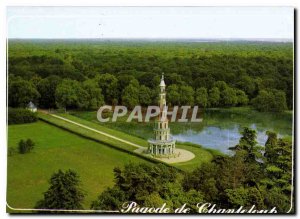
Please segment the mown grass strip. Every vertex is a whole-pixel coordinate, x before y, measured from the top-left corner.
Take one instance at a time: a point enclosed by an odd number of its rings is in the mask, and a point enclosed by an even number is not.
[[[98,122],[88,120],[72,115],[65,113],[59,113],[55,115],[57,115],[73,121],[87,126],[100,131],[113,135],[128,141],[133,142],[144,147],[148,147],[148,143],[145,139],[138,137],[132,135],[115,129],[109,128],[105,126],[98,121]]]
[[[158,164],[160,163],[166,165],[166,166],[174,168],[180,171],[180,172],[184,172],[183,170],[161,161],[154,159],[150,157],[144,156],[140,154],[134,152],[133,149],[136,149],[136,147],[130,146],[123,146],[125,145],[120,146],[120,142],[117,142],[117,140],[109,139],[110,138],[104,136],[100,138],[100,134],[94,133],[86,129],[82,128],[78,126],[59,119],[46,114],[39,113],[38,116],[40,120],[45,122],[49,124],[62,129],[76,135],[84,138],[90,140],[97,142],[101,144],[132,155],[139,157],[150,162]]]

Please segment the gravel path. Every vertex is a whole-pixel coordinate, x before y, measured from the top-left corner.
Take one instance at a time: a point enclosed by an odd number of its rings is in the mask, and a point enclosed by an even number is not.
[[[148,149],[144,147],[128,141],[109,134],[95,129],[79,123],[73,121],[60,116],[59,116],[52,114],[47,114],[49,115],[62,120],[76,125],[89,130],[100,134],[111,138],[127,144],[139,148],[134,151],[135,152],[147,156],[152,157],[150,154],[146,154],[145,151]],[[187,150],[181,149],[175,149],[175,154],[179,154],[179,156],[170,158],[162,158],[154,157],[156,159],[166,163],[174,163],[185,162],[193,159],[195,156],[193,153]]]
[[[106,136],[119,141],[130,145],[138,148],[145,148],[141,146],[136,144],[120,138],[114,136],[104,132],[97,130],[81,124],[65,118],[63,117],[52,114],[47,114],[54,117],[65,121],[76,125],[81,127],[92,131]]]

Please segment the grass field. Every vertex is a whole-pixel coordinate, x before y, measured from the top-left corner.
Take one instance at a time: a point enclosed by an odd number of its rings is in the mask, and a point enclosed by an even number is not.
[[[213,155],[225,155],[220,152],[216,150],[210,149],[204,149],[199,146],[200,145],[196,145],[189,143],[177,143],[176,146],[178,148],[185,149],[194,153],[195,154],[195,158],[189,161],[181,163],[177,163],[171,164],[174,166],[186,171],[191,171],[200,166],[202,163],[211,161],[213,157]]]
[[[207,149],[203,148],[199,145],[188,143],[177,143],[175,147],[189,150],[195,154],[195,158],[189,161],[175,164],[171,165],[178,167],[183,170],[190,171],[198,167],[204,162],[209,162],[213,158],[213,154],[220,154],[220,152],[211,149]],[[148,142],[144,139],[134,136],[125,133],[120,131],[108,128],[103,126],[98,123],[79,118],[68,114],[58,114],[58,115],[71,120],[90,127],[116,136],[121,137],[126,140],[139,144],[146,147]],[[95,134],[87,131],[87,135],[95,136]],[[53,121],[58,119],[52,117],[52,121],[61,123],[59,121]],[[81,128],[76,127],[76,131],[82,131]],[[45,118],[46,116],[50,117],[51,116],[45,115],[40,115]],[[122,147],[126,148],[128,147],[123,144],[122,143]],[[73,128],[73,124],[72,126],[68,126],[69,128]],[[99,138],[99,134],[96,134],[97,138]],[[118,143],[115,145],[121,145]],[[129,149],[131,151],[133,150]],[[67,125],[69,124],[64,124]]]
[[[7,201],[10,206],[16,208],[32,208],[38,200],[42,198],[42,193],[46,191],[49,185],[48,180],[53,173],[59,169],[65,170],[70,168],[78,172],[81,178],[83,188],[86,192],[86,197],[84,203],[84,208],[89,208],[91,202],[106,188],[113,185],[113,168],[116,166],[122,166],[126,163],[131,162],[148,162],[133,155],[124,153],[106,146],[80,137],[40,121],[36,123],[19,125],[10,125],[8,128],[8,147],[17,147],[18,142],[22,139],[31,138],[36,144],[35,148],[31,153],[22,155],[18,154],[8,157],[7,197]]]
[[[37,201],[41,199],[43,194],[49,186],[48,181],[52,174],[59,169],[65,170],[70,169],[77,171],[81,178],[82,187],[86,193],[86,197],[84,203],[84,208],[88,209],[92,201],[106,188],[113,185],[113,168],[117,166],[121,167],[125,164],[131,162],[151,162],[137,156],[127,153],[126,151],[131,152],[137,148],[130,145],[123,144],[118,141],[51,116],[44,114],[38,115],[47,121],[71,131],[70,132],[42,121],[35,123],[19,125],[12,125],[8,126],[8,147],[13,147],[17,148],[18,142],[22,139],[32,138],[36,145],[33,151],[27,154],[16,154],[12,156],[8,156],[7,199],[7,203],[14,208],[33,208]],[[214,152],[188,143],[176,144],[177,147],[191,151],[196,155],[195,158],[187,162],[172,164],[174,166],[186,171],[190,171],[199,166],[204,162],[209,162],[213,157]],[[92,128],[114,135],[123,139],[143,146],[147,146],[147,140],[105,127],[99,124],[67,114],[59,114],[59,115]],[[103,144],[78,136],[75,133],[104,142]],[[106,145],[107,144],[126,150],[125,152]]]
[[[147,147],[148,145],[147,141],[145,139],[138,137],[137,136],[125,133],[125,132],[110,128],[100,125],[99,120],[98,122],[92,121],[88,121],[90,120],[80,118],[69,114],[56,114],[58,115],[71,120],[98,130],[101,131],[117,136],[125,140],[133,142],[142,146]]]

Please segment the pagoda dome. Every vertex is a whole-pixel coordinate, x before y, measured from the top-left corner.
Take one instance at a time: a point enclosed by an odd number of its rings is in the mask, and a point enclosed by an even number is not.
[[[161,87],[165,87],[166,86],[164,80],[164,74],[162,74],[162,76],[161,81],[159,86]]]

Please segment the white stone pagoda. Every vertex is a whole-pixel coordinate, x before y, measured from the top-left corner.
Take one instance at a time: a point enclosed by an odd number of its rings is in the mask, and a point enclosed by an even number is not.
[[[156,121],[155,122],[154,132],[155,138],[153,139],[149,139],[148,142],[148,153],[150,153],[155,156],[165,156],[174,155],[175,153],[175,141],[172,137],[170,133],[170,129],[168,125],[167,113],[166,100],[166,86],[164,80],[164,74],[162,74],[162,76],[161,81],[159,86],[160,88],[159,101],[160,113]]]

